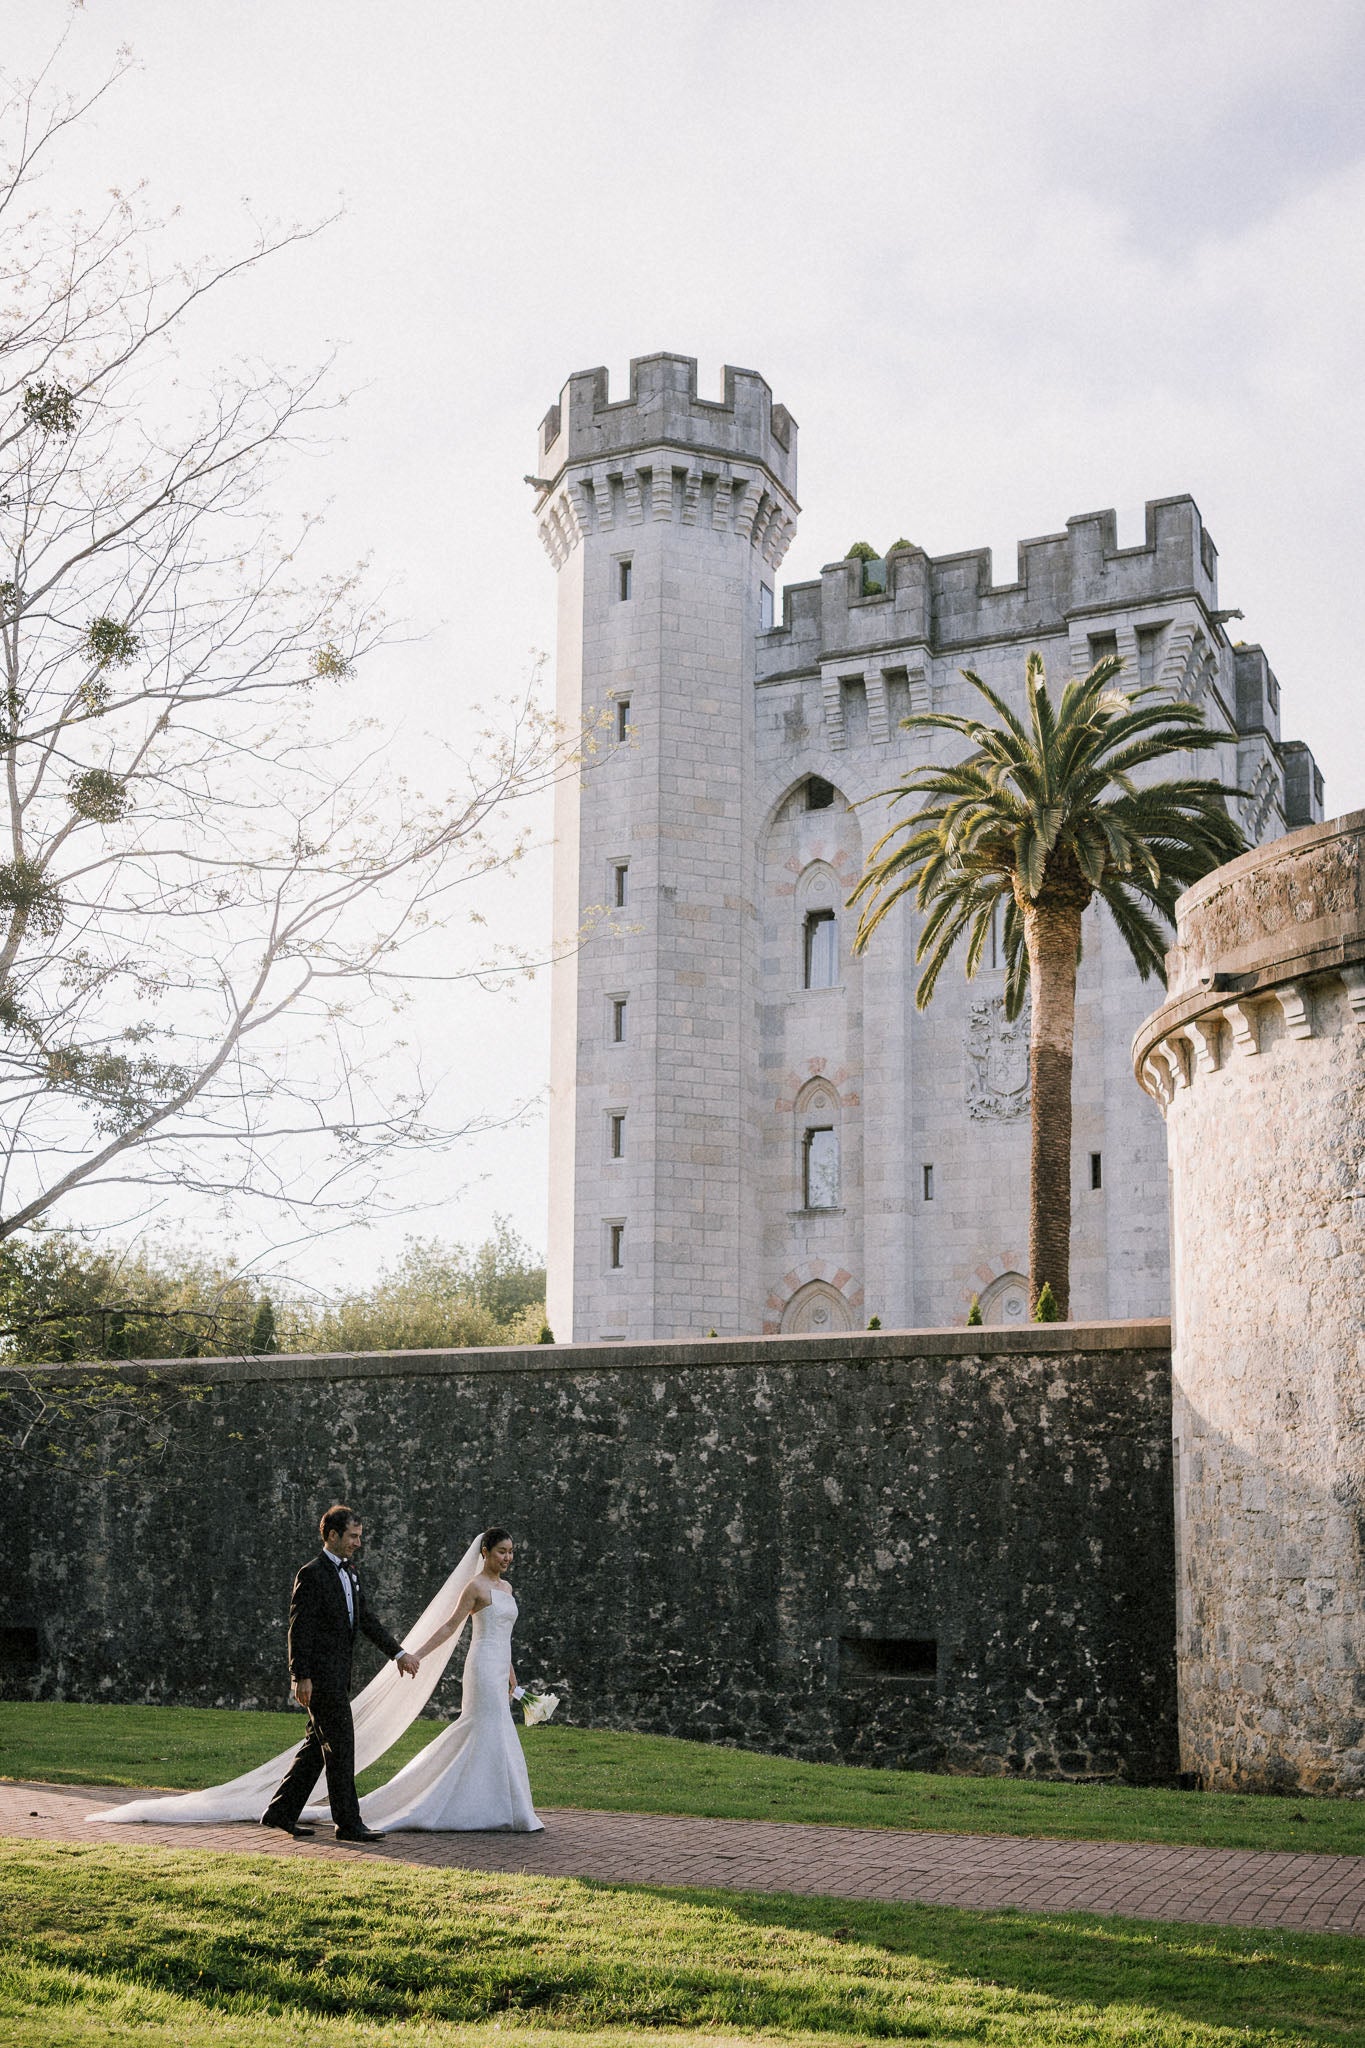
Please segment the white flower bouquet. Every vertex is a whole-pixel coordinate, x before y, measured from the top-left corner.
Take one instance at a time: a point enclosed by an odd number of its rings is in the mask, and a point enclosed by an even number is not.
[[[547,1690],[517,1686],[512,1693],[512,1700],[521,1702],[523,1709],[524,1725],[531,1726],[550,1720],[560,1703],[560,1696]]]

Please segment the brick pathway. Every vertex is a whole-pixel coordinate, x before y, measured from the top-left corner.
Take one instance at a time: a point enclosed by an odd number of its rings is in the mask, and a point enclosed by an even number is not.
[[[1012,1907],[1051,1912],[1082,1912],[1203,1923],[1365,1934],[1365,1856],[1227,1850],[625,1814],[548,1809],[544,1835],[396,1833],[372,1848],[338,1845],[324,1831],[307,1844],[251,1826],[155,1828],[87,1825],[86,1813],[137,1795],[124,1790],[32,1784],[0,1784],[0,1835],[123,1845],[131,1842],[311,1858],[376,1858],[416,1866],[582,1877],[629,1883],[797,1893],[990,1909]]]

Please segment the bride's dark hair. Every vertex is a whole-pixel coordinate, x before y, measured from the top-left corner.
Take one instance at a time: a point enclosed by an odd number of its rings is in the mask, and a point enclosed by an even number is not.
[[[481,1550],[485,1553],[489,1552],[503,1542],[510,1539],[511,1532],[502,1527],[494,1526],[485,1530],[480,1539]]]

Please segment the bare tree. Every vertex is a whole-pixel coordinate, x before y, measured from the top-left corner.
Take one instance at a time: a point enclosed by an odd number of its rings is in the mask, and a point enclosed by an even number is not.
[[[526,839],[512,809],[575,766],[576,749],[524,694],[450,766],[454,793],[428,800],[388,772],[386,736],[339,710],[357,669],[384,638],[357,571],[308,586],[294,568],[308,530],[282,536],[269,514],[268,490],[278,457],[316,432],[335,402],[324,372],[224,371],[191,411],[177,378],[176,345],[208,300],[317,229],[261,233],[232,261],[189,268],[161,255],[168,232],[137,197],[116,195],[98,216],[64,220],[30,202],[48,159],[97,98],[59,99],[44,85],[5,90],[0,126],[10,145],[0,181],[0,736],[7,827],[0,860],[0,1238],[52,1215],[77,1192],[115,1188],[254,1195],[341,1213],[371,1193],[382,1157],[395,1146],[439,1146],[420,1072],[394,1045],[393,1012],[403,998],[399,949],[442,922],[460,889],[519,857]],[[494,972],[487,959],[463,965],[423,945],[424,978]]]

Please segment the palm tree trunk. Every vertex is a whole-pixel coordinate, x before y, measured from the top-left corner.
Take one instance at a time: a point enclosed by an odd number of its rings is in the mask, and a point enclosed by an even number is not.
[[[1070,1313],[1072,1075],[1076,979],[1082,911],[1075,906],[1047,907],[1032,904],[1024,912],[1031,987],[1030,1071],[1031,1083],[1031,1169],[1029,1239],[1029,1303],[1032,1311],[1045,1282],[1050,1283],[1062,1320]]]

